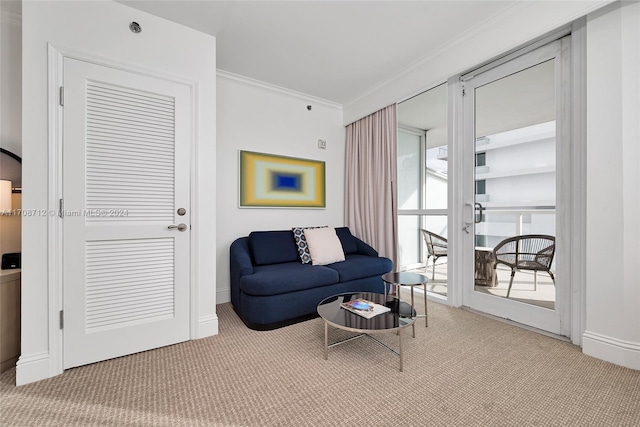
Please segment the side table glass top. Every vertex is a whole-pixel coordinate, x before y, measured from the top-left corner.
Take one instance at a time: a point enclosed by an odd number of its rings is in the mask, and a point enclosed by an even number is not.
[[[413,286],[422,285],[428,282],[428,278],[424,275],[416,273],[404,272],[393,272],[391,273],[387,273],[382,276],[382,279],[386,282],[391,284],[395,284],[405,286]]]

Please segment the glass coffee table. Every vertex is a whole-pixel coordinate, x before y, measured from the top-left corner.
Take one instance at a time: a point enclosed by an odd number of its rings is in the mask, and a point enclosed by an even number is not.
[[[344,293],[329,297],[320,302],[317,308],[317,312],[324,321],[325,325],[324,359],[328,360],[328,348],[365,336],[367,336],[399,356],[400,361],[399,370],[403,372],[403,351],[402,330],[412,325],[415,319],[416,313],[412,306],[392,296],[374,293]],[[341,307],[341,303],[360,298],[389,307],[389,311],[368,319]],[[373,337],[372,334],[387,333],[396,331],[399,338],[399,352]],[[342,330],[354,332],[360,334],[331,344],[328,340],[329,325]]]

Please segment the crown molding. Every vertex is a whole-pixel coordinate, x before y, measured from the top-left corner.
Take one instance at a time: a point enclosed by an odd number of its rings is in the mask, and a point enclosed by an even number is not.
[[[344,108],[341,104],[331,101],[282,87],[247,77],[219,69],[217,69],[217,77],[240,82],[252,86],[280,93],[289,96],[329,107],[341,110]]]

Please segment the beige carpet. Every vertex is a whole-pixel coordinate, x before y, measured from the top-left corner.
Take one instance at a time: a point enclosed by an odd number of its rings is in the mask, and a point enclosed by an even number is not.
[[[471,313],[431,302],[429,328],[418,318],[415,340],[407,329],[405,371],[399,373],[397,356],[369,339],[359,339],[330,349],[328,361],[322,359],[323,324],[320,318],[266,333],[246,329],[228,304],[219,305],[220,335],[66,371],[62,376],[15,388],[15,369],[0,375],[0,426],[412,426],[640,426],[640,373],[585,356],[573,345]],[[391,334],[377,336],[395,345],[397,337]]]

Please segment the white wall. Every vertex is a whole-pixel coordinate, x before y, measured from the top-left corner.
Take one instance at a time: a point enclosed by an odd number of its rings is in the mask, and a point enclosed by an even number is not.
[[[192,329],[192,337],[200,337],[217,333],[215,281],[216,198],[215,151],[216,94],[215,89],[215,38],[111,1],[61,2],[54,1],[38,2],[23,2],[22,18],[23,64],[22,82],[23,118],[23,209],[55,209],[55,189],[49,188],[48,169],[48,89],[47,42],[58,48],[90,53],[97,57],[197,82],[196,105],[197,111],[196,146],[198,150],[198,209],[193,212],[195,224],[193,237],[196,241],[200,258],[196,260],[198,267],[191,279],[197,282],[197,307],[198,317],[197,326]],[[23,217],[22,298],[22,353],[17,366],[17,383],[22,384],[62,373],[61,333],[55,320],[61,305],[57,299],[61,291],[53,274],[49,274],[47,237],[50,231],[47,217]],[[143,32],[134,35],[128,27],[131,20],[142,24]]]
[[[637,266],[640,255],[640,27],[640,2],[625,2],[608,7],[589,16],[587,22],[587,214],[586,331],[583,338],[583,350],[587,354],[635,369],[640,369],[640,273]]]
[[[223,72],[218,73],[217,177],[219,184],[217,191],[217,264],[218,302],[230,302],[229,283],[229,247],[234,240],[256,230],[282,230],[297,226],[312,226],[317,225],[344,226],[344,206],[345,129],[342,125],[342,109],[339,105]],[[238,208],[239,150],[245,150],[317,160],[326,161],[326,209]],[[326,150],[319,149],[317,144],[318,138],[326,141]],[[312,105],[312,111],[307,110],[307,105]]]
[[[518,47],[611,2],[611,0],[575,1],[552,1],[521,1],[494,17],[462,32],[458,38],[399,74],[393,76],[356,99],[344,104],[344,125],[348,124],[389,105],[446,82],[449,77],[468,70],[510,50]]]

